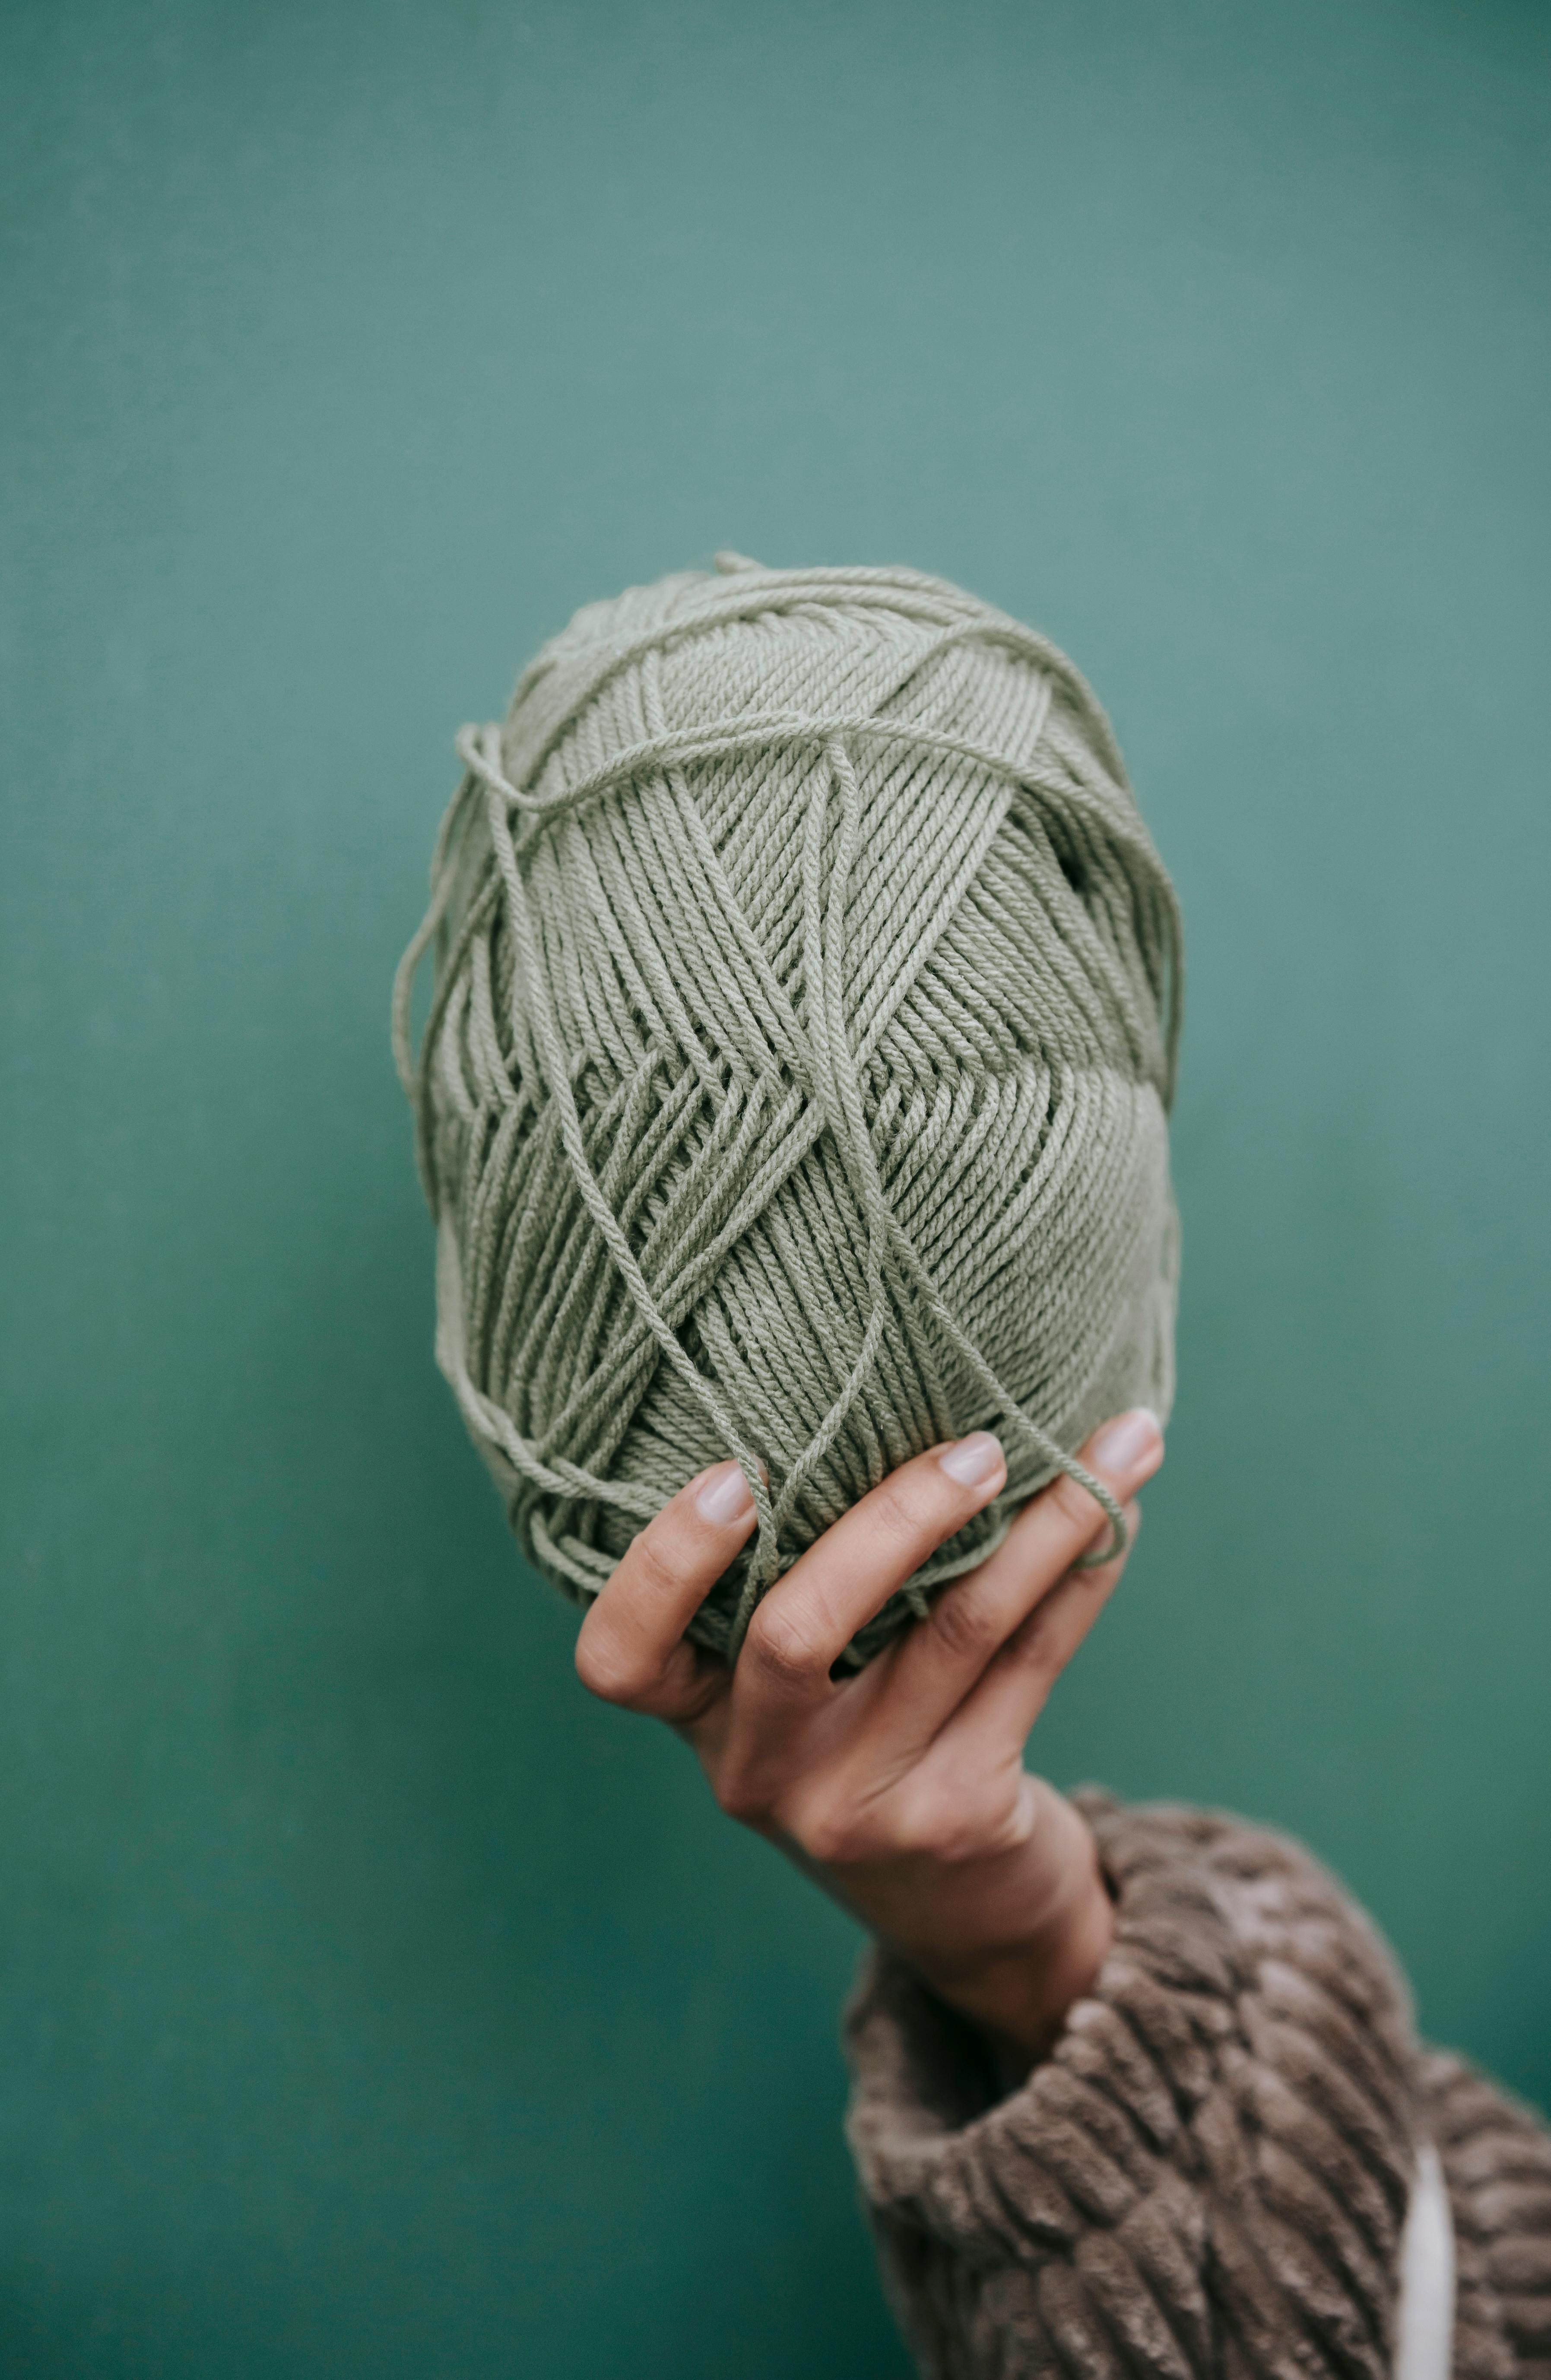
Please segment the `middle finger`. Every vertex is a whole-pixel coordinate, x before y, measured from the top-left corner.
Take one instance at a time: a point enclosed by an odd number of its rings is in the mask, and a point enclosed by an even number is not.
[[[782,1724],[796,1707],[810,1706],[831,1694],[830,1669],[856,1632],[934,1551],[1000,1492],[1006,1480],[1006,1460],[999,1440],[984,1431],[928,1451],[903,1464],[834,1523],[766,1596],[754,1613],[734,1671],[732,1701],[740,1719],[758,1730],[767,1719]]]
[[[872,1740],[877,1747],[903,1753],[927,1744],[977,1682],[999,1649],[1057,1584],[1107,1524],[1086,1493],[1063,1477],[1024,1508],[998,1550],[974,1572],[944,1588],[929,1613],[886,1656],[891,1669],[872,1721]],[[1083,1451],[1081,1460],[1125,1503],[1156,1471],[1163,1460],[1163,1439],[1156,1416],[1139,1407],[1104,1426]]]

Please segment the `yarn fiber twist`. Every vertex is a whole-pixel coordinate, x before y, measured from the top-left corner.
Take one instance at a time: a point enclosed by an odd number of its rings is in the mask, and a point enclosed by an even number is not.
[[[1007,1488],[860,1632],[847,1658],[858,1665],[1000,1539],[1020,1504],[1061,1469],[1094,1493],[1123,1543],[1121,1512],[1069,1451],[1109,1412],[1171,1402],[1176,1235],[1166,1146],[1181,1008],[1181,941],[1174,892],[1136,811],[1108,722],[1078,672],[1048,640],[942,580],[899,569],[767,570],[732,556],[584,609],[524,673],[504,724],[462,731],[464,773],[436,844],[430,907],[394,985],[394,1039],[438,1235],[438,1357],[533,1563],[581,1603],[597,1594],[637,1530],[700,1467],[734,1454],[753,1487],[759,1526],[689,1632],[733,1659],[759,1596],[838,1514],[910,1454],[978,1427],[998,1429],[1009,1451]],[[417,1062],[408,1024],[415,975],[433,947],[435,989]]]

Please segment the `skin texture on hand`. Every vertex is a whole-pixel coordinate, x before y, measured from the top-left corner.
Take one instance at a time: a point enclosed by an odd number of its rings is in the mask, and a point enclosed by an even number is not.
[[[979,1432],[905,1463],[819,1537],[758,1605],[734,1670],[684,1640],[685,1626],[754,1527],[754,1500],[736,1463],[721,1464],[692,1480],[636,1539],[584,1620],[576,1661],[583,1684],[607,1701],[666,1720],[694,1746],[721,1809],[767,1837],[988,2037],[1009,2078],[1042,2056],[1097,1972],[1111,1939],[1112,1913],[1089,1829],[1071,1803],[1024,1767],[1024,1744],[1056,1680],[1097,1618],[1125,1564],[1072,1568],[1109,1527],[1091,1498],[1063,1476],[1031,1502],[987,1561],[943,1590],[929,1613],[858,1674],[832,1680],[831,1666],[855,1632],[941,1543],[1001,1490],[1007,1469],[999,1441]],[[1140,1408],[1104,1426],[1083,1450],[1082,1460],[1122,1501],[1133,1539],[1140,1518],[1132,1500],[1162,1462],[1164,1443],[1155,1416]]]

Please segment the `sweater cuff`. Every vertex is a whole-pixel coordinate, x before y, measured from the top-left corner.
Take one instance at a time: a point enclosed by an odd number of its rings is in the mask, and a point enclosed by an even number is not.
[[[846,2017],[854,2088],[847,2126],[891,2298],[926,2373],[948,2375],[1073,2370],[1088,2374],[1211,2370],[1225,2350],[1249,2371],[1332,2367],[1379,2379],[1390,2372],[1399,2244],[1418,2145],[1417,2051],[1404,1984],[1370,1923],[1298,1844],[1228,1817],[1169,1805],[1129,1808],[1090,1791],[1074,1797],[1093,1828],[1116,1905],[1115,1939],[1090,1995],[1073,2007],[1055,2048],[1017,2091],[1000,2097],[980,2039],[887,1953],[869,1957]]]

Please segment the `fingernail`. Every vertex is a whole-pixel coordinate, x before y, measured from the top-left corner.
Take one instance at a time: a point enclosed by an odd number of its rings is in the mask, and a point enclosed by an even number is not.
[[[1094,1444],[1092,1457],[1095,1463],[1108,1473],[1123,1475],[1134,1473],[1161,1451],[1162,1431],[1157,1415],[1147,1408],[1136,1408],[1110,1422],[1099,1434]]]
[[[939,1458],[941,1468],[957,1483],[968,1487],[981,1486],[1002,1467],[1004,1457],[1000,1441],[991,1433],[981,1431],[971,1434],[946,1450]]]
[[[754,1498],[741,1466],[734,1461],[721,1464],[709,1474],[698,1488],[696,1500],[697,1510],[703,1517],[716,1525],[726,1526],[745,1519],[754,1510]]]

